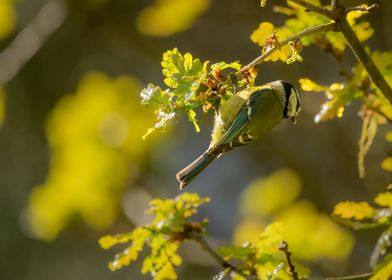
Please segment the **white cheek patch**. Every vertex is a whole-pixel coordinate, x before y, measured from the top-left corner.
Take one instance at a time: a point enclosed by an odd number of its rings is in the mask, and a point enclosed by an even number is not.
[[[295,115],[297,110],[298,100],[296,93],[293,91],[292,91],[289,98],[288,109],[288,116],[293,116]]]

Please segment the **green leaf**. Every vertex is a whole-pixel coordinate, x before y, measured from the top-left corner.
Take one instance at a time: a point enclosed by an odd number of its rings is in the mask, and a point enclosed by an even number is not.
[[[186,219],[196,213],[199,206],[209,201],[209,198],[201,198],[198,194],[184,193],[173,199],[155,199],[150,202],[150,207],[149,212],[155,216],[152,223],[143,227],[138,227],[133,232],[109,236],[102,237],[99,241],[102,247],[106,249],[116,244],[124,243],[132,241],[132,245],[127,247],[125,250],[115,255],[114,260],[109,263],[110,270],[114,271],[130,264],[138,258],[140,252],[145,244],[150,248],[150,254],[143,260],[142,273],[150,273],[154,279],[176,279],[177,275],[174,268],[182,264],[182,258],[176,253],[182,241],[189,238],[188,233],[195,230],[198,234],[203,233],[207,221],[195,222],[191,223]]]
[[[124,236],[116,235],[118,243],[123,243],[131,239],[133,239],[132,246],[130,246],[120,253],[116,254],[114,260],[109,263],[109,268],[112,272],[119,269],[130,264],[130,263],[138,258],[138,253],[142,250],[144,245],[146,241],[150,236],[150,232],[143,228],[137,228],[129,234]]]
[[[257,30],[254,31],[251,36],[251,40],[261,46],[265,47],[266,43],[266,39],[274,33],[281,40],[287,39],[289,37],[304,30],[304,29],[313,27],[317,25],[328,23],[331,20],[320,14],[307,12],[302,6],[290,1],[287,2],[289,8],[283,7],[275,7],[273,11],[290,16],[290,18],[286,20],[284,25],[279,27],[275,27],[271,24],[267,23],[262,23]],[[305,37],[302,40],[303,45],[306,46],[313,44],[317,44],[323,49],[328,43],[333,50],[332,52],[338,54],[342,54],[347,44],[343,34],[336,32],[321,32]],[[361,41],[365,41],[373,35],[374,31],[371,27],[369,22],[363,21],[358,23],[358,19],[365,13],[357,11],[348,14],[347,19]],[[301,59],[300,56],[290,55],[290,49],[288,46],[284,46],[267,58],[267,60],[276,61],[278,60],[285,61],[289,64]],[[320,7],[320,1],[313,0],[309,2]]]
[[[217,249],[218,253],[221,254],[224,259],[230,259],[241,260],[245,261],[248,260],[249,256],[252,252],[254,249],[250,243],[248,243],[243,246],[233,246],[235,245],[222,246]]]
[[[200,128],[197,122],[196,116],[196,112],[194,110],[190,109],[188,111],[188,120],[192,122],[194,125],[196,132],[200,133]]]
[[[284,223],[280,221],[275,221],[267,226],[267,227],[260,236],[258,240],[254,245],[256,247],[257,251],[257,256],[260,256],[266,254],[272,254],[278,252],[278,245],[284,240],[283,236],[284,228]]]
[[[163,60],[161,64],[163,68],[162,72],[165,77],[164,81],[166,85],[176,90],[173,92],[177,96],[178,100],[183,100],[187,101],[193,97],[200,84],[204,79],[206,75],[206,69],[208,62],[203,63],[198,59],[193,60],[192,54],[188,53],[183,55],[179,52],[177,48],[172,49],[164,53]]]
[[[165,110],[161,109],[159,109],[157,115],[158,121],[159,122],[155,124],[155,128],[157,129],[161,129],[166,127],[167,123],[169,120],[174,118],[176,114],[174,111],[170,111],[166,112]]]
[[[214,71],[219,69],[220,70],[228,69],[229,68],[237,70],[241,70],[242,66],[239,62],[240,61],[236,61],[236,62],[229,63],[223,62],[219,62],[211,65],[211,69]]]
[[[164,106],[170,106],[173,94],[167,91],[162,91],[161,88],[150,83],[147,88],[143,89],[140,94],[142,99],[141,102],[142,105],[148,105],[152,107],[153,108],[158,108],[163,105]]]

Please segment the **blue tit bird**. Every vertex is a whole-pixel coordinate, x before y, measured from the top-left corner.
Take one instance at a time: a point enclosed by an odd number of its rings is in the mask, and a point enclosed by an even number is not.
[[[192,163],[177,173],[176,177],[180,184],[180,190],[185,187],[217,157],[235,148],[249,144],[254,140],[263,136],[279,123],[281,120],[289,118],[295,123],[295,118],[300,111],[300,97],[298,92],[290,83],[279,80],[261,86],[251,87],[244,90],[230,97],[220,108],[215,117],[210,145],[206,151]]]

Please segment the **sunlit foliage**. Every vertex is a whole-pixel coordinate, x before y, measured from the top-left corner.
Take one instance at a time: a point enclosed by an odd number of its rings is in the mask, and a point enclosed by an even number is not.
[[[376,270],[381,269],[370,279],[388,279],[392,276],[391,263],[392,253],[390,252],[392,233],[391,221],[392,217],[392,193],[389,191],[380,193],[375,197],[374,201],[377,206],[372,206],[365,202],[356,202],[348,201],[337,204],[333,212],[333,217],[338,221],[354,229],[364,229],[376,227],[382,227],[386,228],[381,235],[373,251],[370,261],[370,265]]]
[[[138,101],[139,83],[133,78],[129,76],[124,76],[112,79],[100,72],[90,72],[82,78],[75,93],[64,97],[57,105],[48,119],[47,132],[51,153],[51,162],[48,175],[44,184],[35,188],[31,193],[28,214],[33,232],[40,238],[47,240],[53,239],[69,224],[73,217],[79,217],[90,226],[96,229],[106,228],[113,222],[117,215],[119,207],[118,203],[126,181],[130,184],[135,179],[144,155],[148,150],[149,142],[143,141],[140,137],[152,122],[151,113],[140,106]]]
[[[342,117],[346,106],[355,100],[360,101],[363,105],[358,115],[363,119],[363,125],[359,142],[358,161],[359,177],[365,177],[365,157],[369,150],[377,133],[378,126],[392,121],[392,107],[389,102],[378,89],[369,79],[368,75],[364,68],[361,64],[357,64],[349,74],[350,78],[348,82],[344,83],[334,83],[328,86],[321,85],[309,79],[300,79],[299,82],[304,91],[317,91],[324,92],[328,100],[322,105],[321,110],[315,117],[315,122],[325,121],[337,117]],[[391,70],[392,62],[392,53],[384,52],[385,53],[375,52],[370,55],[379,68],[381,72],[388,81],[392,84],[392,74]]]
[[[14,6],[14,0],[1,0],[0,3],[0,40],[6,38],[13,30],[16,23],[16,12]]]
[[[208,68],[209,61],[202,62],[198,59],[194,59],[190,53],[182,54],[175,48],[164,53],[162,63],[162,71],[165,78],[164,83],[170,88],[163,90],[158,86],[151,84],[141,92],[141,103],[149,107],[153,108],[158,121],[153,128],[150,128],[145,136],[157,129],[164,129],[167,122],[175,117],[179,113],[186,113],[189,121],[193,123],[197,132],[201,131],[200,130],[194,108],[201,106],[205,113],[211,109],[215,109],[232,95],[236,91],[236,86],[231,83],[222,86],[218,86],[220,82],[228,81],[232,78],[223,72],[229,70],[240,70],[242,65],[237,62],[229,63],[221,62],[213,64]],[[245,77],[241,80],[235,83],[239,85],[248,84],[253,84],[255,76],[250,73],[249,76]]]
[[[116,255],[113,261],[109,263],[109,269],[116,270],[127,265],[138,258],[140,250],[145,246],[150,248],[150,254],[144,259],[141,271],[145,273],[150,273],[153,279],[177,279],[175,268],[182,264],[182,258],[177,254],[177,250],[182,242],[192,239],[199,242],[201,235],[205,234],[207,221],[197,222],[191,222],[187,219],[197,213],[197,208],[204,203],[209,202],[209,198],[201,198],[196,194],[184,193],[173,199],[155,199],[150,202],[150,209],[147,211],[155,216],[151,224],[139,227],[128,233],[104,236],[99,241],[102,248],[107,249],[117,244],[132,242],[124,251]],[[240,262],[236,269],[247,275],[254,275],[266,279],[291,279],[290,267],[286,264],[285,255],[279,248],[283,240],[284,226],[282,222],[276,222],[271,224],[261,233],[256,242],[247,244],[243,246],[222,246],[217,250],[224,260]],[[301,278],[309,273],[308,269],[298,265]],[[235,273],[232,278],[237,279]],[[273,276],[276,278],[264,278]],[[225,270],[224,274],[229,273]]]
[[[288,7],[274,6],[275,12],[281,13],[290,17],[282,27],[275,27],[271,22],[262,22],[256,30],[251,34],[251,40],[261,46],[263,52],[276,45],[279,46],[279,40],[284,40],[305,29],[329,22],[329,19],[316,13],[309,13],[302,7],[288,0],[287,3]],[[308,46],[314,43],[323,49],[327,44],[336,55],[342,55],[347,43],[341,33],[322,32],[301,39],[302,46]],[[357,22],[364,12],[356,11],[348,14],[347,19],[361,41],[365,41],[373,35],[374,31],[367,21]],[[285,61],[289,64],[297,60],[301,61],[298,57],[297,51],[290,45],[286,45],[267,58],[267,60],[276,61],[278,60]],[[317,0],[307,1],[320,6],[320,1]]]
[[[304,59],[303,47],[314,45],[333,57],[339,67],[338,71],[346,80],[323,85],[306,78],[299,81],[303,90],[324,92],[327,98],[315,118],[315,123],[343,117],[345,108],[353,102],[359,102],[361,106],[358,114],[364,123],[359,141],[358,164],[360,178],[365,175],[364,161],[380,125],[392,121],[392,108],[387,87],[374,84],[370,77],[377,77],[366,62],[372,60],[388,83],[392,82],[392,57],[390,52],[382,53],[363,48],[361,60],[352,43],[360,44],[371,37],[374,31],[368,22],[360,20],[362,16],[369,11],[366,5],[344,9],[344,7],[323,9],[319,0],[309,0],[304,4],[287,1],[287,7],[274,7],[275,11],[289,17],[282,26],[278,27],[269,22],[262,22],[251,36],[251,40],[260,46],[262,55],[244,67],[237,62],[231,63],[220,62],[209,66],[209,62],[194,58],[190,53],[182,54],[175,48],[164,53],[162,63],[164,82],[168,89],[151,84],[141,92],[142,104],[153,108],[158,121],[155,126],[147,131],[147,135],[157,129],[164,129],[168,121],[180,114],[185,114],[195,127],[196,131],[200,130],[196,108],[202,108],[204,113],[215,110],[240,88],[252,86],[259,66],[263,60],[282,61],[290,64]],[[268,177],[256,181],[242,194],[240,208],[242,218],[233,235],[235,245],[220,247],[219,252],[226,262],[218,261],[225,268],[215,279],[223,279],[231,270],[265,279],[290,279],[293,272],[289,262],[284,263],[284,255],[278,248],[278,242],[288,241],[296,261],[303,260],[311,262],[345,259],[351,252],[354,238],[346,230],[331,221],[328,216],[319,212],[311,202],[298,198],[301,191],[301,181],[295,173],[289,170],[281,170]],[[132,240],[135,245],[118,255],[111,265],[111,269],[119,268],[136,259],[144,243],[151,243],[152,255],[157,257],[147,257],[147,264],[155,269],[142,269],[143,273],[148,272],[155,276],[163,271],[168,279],[176,279],[174,267],[181,264],[181,259],[176,253],[179,243],[185,239],[201,240],[189,234],[196,229],[198,234],[206,232],[202,224],[198,223],[187,232],[187,220],[178,226],[166,217],[178,218],[177,210],[171,210],[175,201],[183,199],[179,197],[174,200],[158,201],[153,224],[136,230],[131,234],[108,237],[104,243],[119,243]],[[382,279],[392,276],[389,269],[392,255],[386,256],[382,263],[378,261],[381,255],[385,255],[392,237],[390,222],[392,194],[387,192],[378,195],[375,200],[379,207],[374,207],[366,202],[342,202],[336,206],[333,216],[336,220],[355,229],[382,226],[387,227],[380,238],[371,257],[371,266],[381,268],[371,279]],[[349,43],[362,64],[355,65],[348,71],[341,62]],[[158,229],[159,239],[152,238],[146,230],[157,221],[168,226],[166,232]],[[166,9],[158,6],[145,10],[144,16],[149,15],[149,19]],[[382,162],[383,169],[392,170],[391,161],[389,157]],[[169,246],[169,257],[164,257],[158,252],[165,245]],[[352,31],[354,40],[347,35],[346,29]],[[259,1],[262,7],[266,7],[267,1]],[[176,261],[170,262],[171,255]],[[234,274],[234,279],[241,277]],[[336,12],[340,15],[330,16]],[[317,6],[312,10],[312,4]]]
[[[284,227],[283,240],[288,242],[295,258],[310,261],[315,261],[324,259],[339,260],[346,258],[352,250],[353,244],[353,238],[348,232],[331,221],[327,215],[318,212],[316,208],[311,202],[304,200],[297,200],[301,190],[302,186],[300,179],[296,173],[287,169],[283,169],[277,171],[265,178],[258,179],[251,184],[244,192],[241,197],[240,206],[240,210],[244,220],[238,224],[234,233],[234,243],[240,245],[249,240],[254,240],[255,235],[254,230],[265,226],[271,219],[284,222]],[[325,242],[325,236],[328,236],[328,242]],[[306,246],[306,250],[302,249]]]
[[[142,273],[150,273],[154,280],[163,279],[177,279],[175,268],[182,264],[182,258],[176,253],[179,246],[185,239],[189,239],[192,233],[200,234],[205,231],[206,219],[198,223],[194,222],[190,222],[186,219],[197,213],[197,208],[210,200],[207,198],[201,198],[196,194],[184,193],[173,199],[168,199],[164,200],[158,199],[152,200],[148,212],[154,216],[154,220],[151,224],[136,228],[132,232],[110,236],[110,235],[103,237],[98,241],[105,250],[117,244],[127,243],[131,241],[133,243],[122,252],[116,255],[113,261],[109,263],[109,267],[112,271],[128,265],[137,258],[144,245],[150,247],[150,254],[143,260]]]
[[[258,279],[272,279],[268,277],[276,277],[274,279],[292,279],[292,276],[287,265],[285,263],[285,255],[278,249],[285,237],[286,230],[284,222],[275,222],[268,225],[265,229],[254,242],[248,242],[240,246],[223,246],[218,249],[218,251],[225,259],[241,263],[242,269],[248,274],[252,273],[256,274]],[[310,271],[296,263],[296,268],[302,267],[299,272],[301,278],[307,277]]]
[[[210,0],[189,0],[185,1],[181,0],[156,0],[152,5],[147,7],[139,13],[137,20],[138,29],[142,34],[159,37],[164,37],[172,35],[175,33],[183,31],[189,28],[197,18],[205,12],[209,8]]]

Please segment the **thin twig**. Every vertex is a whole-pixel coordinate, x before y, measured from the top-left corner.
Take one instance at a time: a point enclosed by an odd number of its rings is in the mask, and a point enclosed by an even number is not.
[[[375,272],[370,272],[372,273],[367,273],[359,275],[348,276],[344,277],[340,277],[332,278],[330,277],[325,280],[364,280],[368,279],[375,274],[373,273]]]
[[[318,13],[330,18],[333,18],[333,13],[329,10],[320,6],[315,5],[304,0],[289,0],[301,6],[310,11]]]
[[[188,236],[199,244],[202,248],[204,250],[212,257],[224,268],[228,268],[239,275],[245,278],[246,279],[253,279],[255,278],[250,275],[248,275],[244,273],[240,270],[223,259],[207,242],[200,234],[193,231],[191,231],[188,235]]]
[[[290,37],[279,43],[279,46],[275,46],[269,49],[250,63],[242,68],[239,72],[236,73],[236,77],[247,70],[259,65],[259,64],[273,53],[282,47],[286,45],[291,41],[294,41],[313,34],[316,33],[324,31],[324,32],[337,30],[338,25],[334,22],[330,22],[332,23],[328,23],[319,25],[309,28],[306,29]]]
[[[388,100],[392,103],[392,89],[383,76],[371,58],[365,50],[363,46],[359,40],[357,36],[349,24],[346,18],[347,13],[347,9],[350,11],[350,8],[345,9],[336,9],[332,11],[312,4],[304,0],[289,0],[309,10],[326,16],[330,18],[335,20],[339,25],[340,29],[342,33],[346,39],[348,44],[359,61],[364,67],[368,73],[373,82],[380,90]],[[371,11],[375,10],[377,6],[372,5],[369,7]]]
[[[288,264],[290,269],[290,273],[292,274],[294,280],[299,280],[298,274],[295,269],[295,267],[292,262],[291,257],[291,253],[288,249],[288,245],[287,242],[283,241],[282,242],[279,248],[279,250],[280,250],[284,252],[286,256],[286,260]]]
[[[339,4],[339,0],[331,0],[331,10],[335,10]]]
[[[345,11],[346,13],[354,11],[358,11],[367,12],[371,13],[377,11],[375,10],[379,9],[379,5],[377,4],[372,4],[372,5],[368,7],[363,5],[364,6],[360,6],[350,7],[346,8]]]

